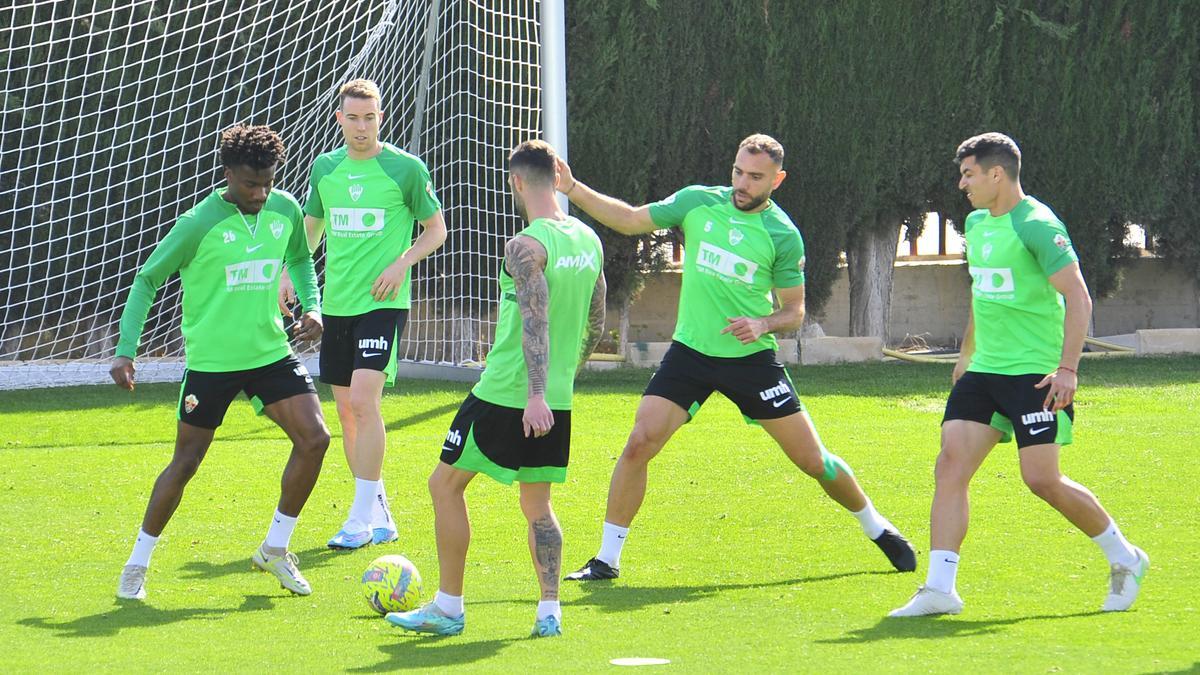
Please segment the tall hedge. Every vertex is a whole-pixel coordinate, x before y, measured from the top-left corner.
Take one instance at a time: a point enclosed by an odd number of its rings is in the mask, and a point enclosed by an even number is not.
[[[996,0],[985,4],[940,0],[932,2],[785,2],[766,0],[646,0],[626,3],[570,3],[568,7],[569,120],[573,163],[581,176],[600,189],[636,203],[657,199],[688,183],[725,183],[736,141],[755,130],[773,134],[786,146],[788,177],[775,197],[799,225],[808,247],[809,312],[818,312],[828,299],[841,253],[873,240],[877,250],[895,241],[902,222],[918,223],[923,212],[937,209],[959,224],[970,207],[958,191],[953,153],[958,141],[981,131],[1000,130],[1016,138],[1025,153],[1024,186],[1057,210],[1073,234],[1086,278],[1097,295],[1114,291],[1128,250],[1121,244],[1127,222],[1142,223],[1163,242],[1159,250],[1200,272],[1200,178],[1197,111],[1200,3],[1167,1]],[[653,261],[638,256],[647,249],[630,239],[609,240],[609,275],[615,279]],[[890,266],[875,273],[890,287]]]

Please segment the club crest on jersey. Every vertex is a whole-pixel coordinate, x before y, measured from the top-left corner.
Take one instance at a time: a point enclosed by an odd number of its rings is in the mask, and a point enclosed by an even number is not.
[[[743,240],[744,236],[738,229],[734,228],[729,231],[729,239],[730,245],[736,246],[738,244]]]
[[[197,407],[199,402],[197,397],[193,394],[190,394],[184,398],[184,405],[185,413],[191,414]]]
[[[270,225],[270,230],[275,239],[281,238],[284,228],[284,223],[281,221],[272,221]]]
[[[981,253],[983,260],[986,261],[989,259],[993,249],[992,243],[985,243],[982,248]]]
[[[363,186],[355,184],[350,186],[348,190],[350,196],[353,201],[357,202],[363,194],[364,190]]]

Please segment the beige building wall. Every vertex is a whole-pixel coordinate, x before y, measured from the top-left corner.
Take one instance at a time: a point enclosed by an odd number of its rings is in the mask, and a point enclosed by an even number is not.
[[[1113,297],[1098,300],[1094,305],[1094,335],[1107,336],[1132,333],[1138,329],[1200,327],[1200,286],[1180,270],[1160,259],[1142,258],[1125,267],[1121,288]],[[963,263],[958,261],[898,263],[895,272],[890,325],[891,343],[898,343],[907,336],[919,336],[931,344],[952,345],[960,339],[964,328],[969,304],[969,279]],[[642,294],[630,310],[630,341],[669,341],[674,326],[678,300],[680,273],[672,271],[649,276]],[[817,317],[827,336],[848,336],[849,314],[847,274],[843,267],[822,316]],[[608,329],[616,330],[618,318],[615,312],[609,312]]]

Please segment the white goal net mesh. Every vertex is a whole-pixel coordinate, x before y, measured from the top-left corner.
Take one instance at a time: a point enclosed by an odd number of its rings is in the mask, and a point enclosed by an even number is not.
[[[222,181],[215,150],[220,131],[238,122],[268,124],[282,135],[289,154],[276,185],[304,200],[311,160],[343,142],[333,116],[338,85],[357,76],[374,79],[384,92],[384,140],[419,154],[429,165],[450,232],[446,245],[414,270],[413,306],[400,354],[407,361],[460,365],[481,361],[493,334],[494,282],[504,240],[519,224],[509,204],[505,167],[506,152],[521,140],[541,135],[538,0],[279,1],[275,0],[89,0],[68,3],[17,0],[0,10],[0,77],[4,80],[0,129],[0,389],[105,382],[117,338],[117,321],[133,276],[175,219]],[[181,374],[180,289],[177,277],[163,287],[147,321],[139,357],[139,381],[170,380]]]

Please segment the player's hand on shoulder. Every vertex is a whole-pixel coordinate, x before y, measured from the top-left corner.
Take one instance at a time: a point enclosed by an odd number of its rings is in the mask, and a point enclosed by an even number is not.
[[[371,289],[371,296],[378,301],[389,301],[395,299],[408,273],[408,266],[398,260],[384,269],[374,282]]]
[[[558,191],[564,194],[568,193],[575,187],[576,181],[570,166],[562,157],[556,157],[556,166],[559,176],[559,181],[556,187]]]
[[[768,327],[765,319],[746,317],[727,317],[728,325],[723,329],[720,334],[731,334],[743,344],[750,344],[754,342],[767,332]]]
[[[126,390],[133,391],[135,384],[135,368],[134,361],[128,357],[119,356],[114,359],[110,369],[110,375],[116,385]]]
[[[323,332],[323,322],[320,313],[313,310],[302,315],[298,321],[294,330],[293,337],[298,340],[311,341],[320,338]]]
[[[529,396],[522,418],[523,428],[525,437],[541,437],[549,433],[554,424],[553,414],[544,400],[544,396]]]

